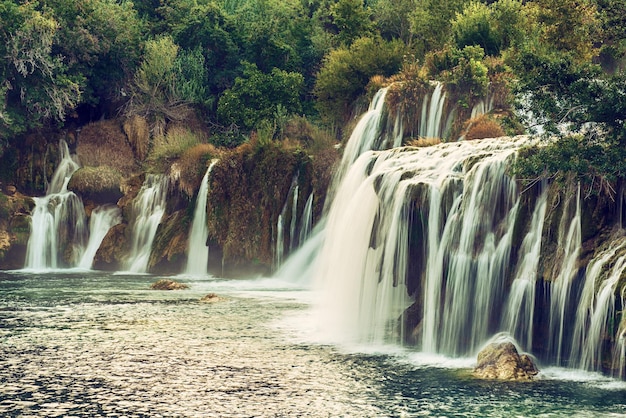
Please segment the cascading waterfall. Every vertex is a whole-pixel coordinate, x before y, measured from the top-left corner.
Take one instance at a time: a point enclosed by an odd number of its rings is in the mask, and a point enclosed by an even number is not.
[[[383,133],[392,126],[385,121],[384,89],[377,94],[351,136],[333,183],[330,203],[310,239],[300,247],[278,272],[279,277],[309,277],[319,298],[312,307],[324,337],[336,342],[412,342],[426,352],[458,356],[472,355],[494,335],[503,332],[516,338],[524,349],[533,351],[549,364],[568,364],[599,371],[611,359],[616,375],[626,373],[626,320],[622,320],[613,348],[613,358],[606,359],[607,338],[615,334],[616,308],[625,306],[614,298],[618,282],[626,270],[625,243],[597,253],[587,269],[585,290],[580,294],[577,286],[583,272],[579,266],[582,246],[580,185],[564,192],[561,200],[548,199],[551,186],[546,182],[531,190],[519,191],[509,169],[521,147],[540,143],[539,138],[521,137],[463,141],[420,148],[407,147],[379,150],[399,141],[380,141],[393,136]],[[547,243],[555,248],[541,248],[548,228],[554,228]],[[431,97],[426,113],[430,119],[430,109],[438,99]],[[571,315],[581,298],[576,321]],[[527,210],[522,201],[534,205]]]
[[[626,267],[626,254],[623,250],[626,246],[626,239],[622,239],[610,248],[602,252],[589,264],[586,274],[585,283],[577,311],[574,335],[570,360],[570,364],[578,364],[578,368],[590,370],[599,370],[602,357],[603,341],[609,321],[613,317],[615,308],[615,288]],[[606,267],[609,262],[613,265],[610,269]]]
[[[529,229],[523,240],[520,250],[520,259],[517,264],[517,271],[510,290],[502,328],[515,337],[523,348],[530,350],[532,346],[534,315],[536,291],[536,282],[541,251],[541,239],[547,206],[547,190],[544,189],[536,203]]]
[[[82,269],[91,269],[97,251],[110,228],[122,222],[121,210],[116,206],[112,205],[98,206],[92,211],[89,226],[89,240],[80,260],[77,266]]]
[[[59,144],[60,162],[48,187],[46,196],[34,198],[35,204],[31,220],[31,231],[27,247],[25,268],[36,270],[57,269],[62,262],[59,258],[61,253],[66,253],[69,247],[72,259],[69,264],[74,265],[81,257],[87,236],[86,217],[82,201],[72,192],[68,191],[67,187],[72,175],[80,166],[73,158],[65,141],[61,140]]]
[[[430,100],[424,100],[422,106],[422,112],[420,121],[419,136],[425,138],[442,138],[443,134],[441,126],[443,115],[443,111],[446,100],[446,94],[442,87],[444,87],[442,83],[436,83],[435,87],[430,97]]]
[[[423,238],[427,245],[427,252],[422,347],[425,351],[459,355],[474,351],[486,341],[497,325],[492,322],[502,302],[501,295],[509,264],[512,234],[519,203],[515,184],[505,173],[508,163],[523,140],[510,142],[502,141],[483,141],[479,144],[463,143],[457,147],[439,147],[427,156],[431,160],[416,180],[426,185],[429,189],[428,216],[423,216],[427,232]],[[446,212],[442,196],[452,203]]]
[[[219,160],[213,160],[209,166],[202,180],[197,196],[196,204],[188,244],[188,258],[185,273],[191,275],[207,275],[209,250],[207,244],[208,235],[207,214],[207,202],[209,187],[209,179],[212,169]]]
[[[147,270],[153,242],[158,227],[165,212],[167,195],[169,184],[169,177],[162,175],[157,175],[149,174],[146,178],[137,196],[133,201],[132,208],[134,219],[131,225],[131,249],[127,263],[127,271],[134,273],[145,273]]]
[[[557,246],[562,260],[557,278],[550,284],[550,309],[549,332],[551,337],[549,347],[550,351],[554,355],[556,364],[561,364],[564,348],[564,331],[567,318],[567,307],[570,300],[570,293],[572,281],[578,270],[577,261],[582,246],[581,235],[580,190],[580,184],[575,197],[570,196],[564,204],[564,209],[559,228],[559,233]],[[572,206],[575,211],[572,213]]]
[[[457,354],[473,350],[486,340],[490,331],[499,325],[490,323],[498,307],[509,260],[511,237],[518,206],[517,190],[514,182],[504,175],[508,161],[525,139],[459,143],[419,149],[400,148],[381,152],[365,152],[352,166],[341,183],[328,215],[324,245],[320,254],[316,282],[324,295],[319,309],[321,319],[331,334],[372,341],[382,341],[410,303],[406,288],[409,253],[409,234],[412,219],[422,219],[424,236],[419,238],[426,246],[423,345],[424,350]]]

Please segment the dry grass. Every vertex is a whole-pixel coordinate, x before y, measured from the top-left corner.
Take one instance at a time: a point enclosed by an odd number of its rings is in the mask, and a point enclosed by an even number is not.
[[[141,116],[133,115],[124,121],[123,126],[123,130],[127,137],[130,144],[134,150],[135,156],[138,160],[143,161],[146,157],[148,153],[150,136],[149,127],[147,120]]]
[[[146,162],[150,171],[161,173],[167,171],[171,163],[182,156],[184,152],[200,143],[199,137],[191,131],[181,127],[173,127],[167,131],[165,135],[154,137],[152,147],[149,153]]]
[[[406,145],[408,146],[417,147],[427,147],[439,144],[441,143],[441,139],[437,138],[419,138],[415,139],[412,139],[408,141],[407,141]]]
[[[119,170],[122,174],[127,175],[137,171],[138,167],[135,160],[133,151],[117,120],[106,120],[93,123],[87,125],[81,130],[78,141],[77,152],[80,162],[84,166],[98,167],[106,165]]]
[[[465,139],[470,140],[501,137],[506,135],[499,123],[491,118],[487,115],[481,115],[466,122],[465,133]]]
[[[186,150],[176,163],[176,168],[178,171],[179,187],[187,196],[192,197],[199,188],[203,177],[212,159],[219,158],[221,152],[216,147],[211,144],[198,144]]]

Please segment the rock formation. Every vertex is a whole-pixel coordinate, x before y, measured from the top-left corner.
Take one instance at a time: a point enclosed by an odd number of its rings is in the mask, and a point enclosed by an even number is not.
[[[519,354],[515,346],[512,342],[494,342],[489,344],[478,354],[477,365],[473,372],[474,376],[484,379],[517,380],[532,380],[538,371],[532,359],[526,354]]]

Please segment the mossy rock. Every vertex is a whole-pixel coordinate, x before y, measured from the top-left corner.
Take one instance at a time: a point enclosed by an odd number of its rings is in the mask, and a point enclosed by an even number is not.
[[[105,166],[107,165],[113,167],[125,176],[129,175],[138,170],[138,165],[135,159],[134,152],[127,138],[122,129],[120,121],[116,119],[111,119],[88,124],[82,128],[78,140],[77,152],[80,163],[84,166],[94,167]]]
[[[127,224],[119,224],[114,226],[108,231],[99,248],[94,259],[94,268],[102,270],[119,270],[128,252],[129,243],[126,236]]]
[[[122,181],[122,173],[116,168],[109,166],[101,166],[97,167],[85,167],[81,168],[74,173],[68,185],[68,190],[72,191],[85,200],[90,200],[98,204],[111,203],[115,203],[123,196],[120,185]]]
[[[151,285],[151,290],[182,290],[190,288],[187,284],[180,283],[170,279],[161,279]]]
[[[180,271],[186,258],[186,254],[188,245],[188,236],[190,220],[187,216],[186,210],[179,210],[172,214],[162,221],[157,230],[153,244],[149,264],[150,271],[157,271],[161,273],[176,273]]]

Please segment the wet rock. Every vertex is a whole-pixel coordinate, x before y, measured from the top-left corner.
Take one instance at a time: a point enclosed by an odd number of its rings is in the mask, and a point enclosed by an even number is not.
[[[532,359],[526,354],[519,355],[519,354],[514,344],[510,342],[495,342],[486,346],[478,355],[477,365],[473,372],[474,376],[484,379],[517,380],[532,380],[538,371]]]
[[[205,303],[215,303],[223,300],[223,298],[219,297],[217,294],[213,293],[209,293],[200,299],[200,302]]]
[[[187,289],[189,286],[185,284],[177,282],[173,280],[167,279],[161,279],[151,285],[151,289],[156,290],[178,290]]]

